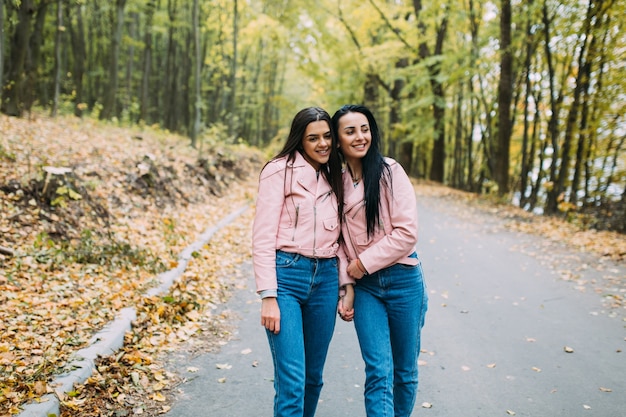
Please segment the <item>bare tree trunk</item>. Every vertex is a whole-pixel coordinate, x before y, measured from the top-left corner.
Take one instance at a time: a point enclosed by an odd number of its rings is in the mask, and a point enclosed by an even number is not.
[[[81,8],[82,7],[79,3],[75,8],[76,18],[76,28],[74,28],[71,16],[70,7],[66,7],[66,19],[71,41],[73,56],[73,69],[72,74],[74,82],[75,93],[74,102],[74,115],[78,117],[82,117],[83,111],[85,106],[83,92],[84,88],[83,81],[85,70],[86,51],[84,26]]]
[[[526,52],[523,72],[525,89],[524,97],[523,116],[524,121],[522,147],[521,151],[522,155],[520,178],[520,190],[519,206],[523,208],[527,202],[527,190],[530,170],[534,156],[534,153],[529,153],[528,148],[530,144],[530,129],[529,106],[532,93],[531,73],[532,59],[535,50],[532,34],[532,29],[530,13],[530,8],[533,2],[531,0],[526,7]]]
[[[445,148],[445,98],[443,85],[439,78],[441,70],[440,62],[428,66],[431,89],[433,96],[433,127],[434,137],[431,166],[429,177],[432,181],[444,182],[445,176],[445,161],[446,157]],[[433,52],[430,51],[426,41],[421,42],[419,46],[419,56],[421,60],[434,56],[438,56],[442,54],[443,48],[443,44],[447,31],[448,16],[446,10],[446,14],[437,30],[437,35]],[[413,5],[415,13],[418,18],[417,26],[421,36],[426,39],[425,35],[426,27],[420,15],[423,7],[421,0],[413,0]]]
[[[51,112],[51,117],[55,117],[58,110],[60,91],[61,65],[61,47],[62,37],[63,15],[63,11],[62,0],[57,0],[57,28],[55,38],[55,43],[54,50],[55,54],[54,75],[54,94]]]
[[[494,179],[498,185],[498,195],[505,195],[509,190],[509,181],[511,126],[511,109],[513,82],[513,57],[511,51],[511,21],[512,17],[511,4],[510,0],[501,0],[501,6],[500,29],[500,51],[501,55],[500,64],[500,76],[498,90],[498,139],[494,164],[495,166],[494,175]]]
[[[192,19],[194,50],[195,54],[194,77],[195,81],[194,86],[194,119],[193,126],[190,133],[192,147],[196,149],[198,136],[201,124],[201,112],[202,108],[201,93],[201,53],[199,29],[199,13],[198,0],[193,0],[193,8]]]
[[[23,0],[20,4],[17,15],[17,23],[11,43],[10,54],[10,62],[9,71],[7,75],[7,85],[11,83],[12,87],[5,90],[2,99],[2,112],[8,115],[21,117],[24,111],[24,107],[26,83],[27,57],[29,50],[30,27],[32,18],[35,11],[32,0]]]
[[[149,0],[146,6],[146,24],[144,38],[143,70],[142,77],[140,99],[140,121],[149,122],[148,118],[149,98],[149,83],[151,72],[152,50],[152,39],[153,21],[156,5],[154,0]]]
[[[230,85],[231,91],[229,110],[229,136],[233,136],[236,135],[236,120],[235,116],[236,112],[236,103],[237,81],[236,77],[237,67],[237,60],[238,56],[237,49],[238,27],[238,1],[234,0],[233,9],[233,49],[231,65]]]
[[[174,34],[177,17],[177,0],[168,0],[167,8],[169,21],[168,26],[168,31],[167,50],[165,60],[165,72],[162,77],[165,85],[163,89],[163,112],[164,116],[163,123],[164,127],[170,130],[175,130],[175,124],[174,115],[176,111],[177,94],[176,87],[176,43]]]
[[[119,56],[124,20],[124,10],[127,0],[116,0],[116,17],[115,28],[111,43],[109,67],[109,83],[104,95],[103,109],[100,115],[100,119],[108,120],[109,119],[116,115],[116,100],[118,85],[118,70]]]
[[[4,29],[4,16],[5,4],[4,0],[0,0],[0,103],[2,100],[4,81],[4,46],[5,42]]]
[[[547,214],[554,214],[557,210],[557,206],[558,190],[556,189],[558,161],[558,156],[560,153],[560,149],[558,137],[559,133],[559,114],[561,98],[557,97],[557,93],[555,87],[555,71],[550,43],[551,39],[550,31],[551,27],[551,19],[548,15],[548,7],[546,3],[543,6],[543,21],[545,56],[546,62],[548,66],[548,79],[550,95],[549,96],[549,102],[551,113],[548,123],[548,138],[550,139],[552,147],[552,154],[550,168],[550,181],[552,185],[548,190],[546,200],[545,210]]]
[[[138,41],[137,30],[139,23],[139,15],[136,11],[131,14],[128,31],[129,36],[133,41],[130,42],[128,50],[128,57],[126,65],[125,84],[125,97],[122,104],[122,113],[128,113],[129,121],[131,124],[134,119],[132,112],[132,103],[135,96],[133,93],[133,87],[132,76],[134,72],[135,39]]]

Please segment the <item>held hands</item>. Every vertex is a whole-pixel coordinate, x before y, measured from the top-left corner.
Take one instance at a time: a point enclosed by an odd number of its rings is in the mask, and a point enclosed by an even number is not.
[[[275,297],[268,297],[262,299],[261,315],[261,325],[265,327],[268,330],[277,335],[280,331],[280,310],[277,301]]]
[[[345,286],[345,294],[341,295],[338,302],[338,313],[344,321],[349,322],[353,320],[354,316],[354,306],[353,308],[354,300],[354,290],[352,285],[349,284]]]

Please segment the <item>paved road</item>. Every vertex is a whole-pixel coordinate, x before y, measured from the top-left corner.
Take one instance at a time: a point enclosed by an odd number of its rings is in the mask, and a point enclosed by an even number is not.
[[[459,211],[458,206],[429,197],[419,197],[420,235],[419,252],[424,264],[430,299],[420,361],[420,390],[413,416],[450,417],[530,416],[535,417],[626,417],[626,330],[625,311],[607,308],[605,292],[621,290],[612,286],[611,279],[626,277],[626,267],[599,260],[536,237],[511,232],[495,217],[470,209]],[[247,279],[247,289],[237,292],[226,307],[239,313],[236,337],[217,353],[191,357],[180,351],[172,355],[172,369],[190,378],[182,386],[168,417],[251,417],[272,415],[272,365],[265,335],[259,324],[259,303],[254,293],[251,266],[246,264],[241,266]],[[316,417],[365,416],[362,401],[363,367],[352,325],[338,320],[325,372],[325,385]],[[186,372],[190,368],[198,368],[196,373]],[[230,369],[219,369],[225,363]]]

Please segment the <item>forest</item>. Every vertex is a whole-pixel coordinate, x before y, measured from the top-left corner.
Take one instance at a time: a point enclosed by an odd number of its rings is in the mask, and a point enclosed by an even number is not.
[[[363,103],[373,110],[383,129],[385,154],[399,160],[412,176],[442,183],[461,190],[493,195],[498,201],[510,202],[531,212],[564,217],[590,228],[626,232],[626,34],[623,16],[626,3],[614,0],[435,0],[430,2],[393,0],[290,0],[0,0],[0,55],[1,113],[25,119],[35,111],[111,121],[122,126],[145,125],[184,135],[193,149],[219,142],[265,148],[282,140],[296,109],[317,104],[332,113],[343,103]]]

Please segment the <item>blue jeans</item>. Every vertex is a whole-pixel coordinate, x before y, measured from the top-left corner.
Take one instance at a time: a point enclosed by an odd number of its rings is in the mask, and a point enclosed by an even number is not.
[[[396,264],[356,281],[354,306],[355,310],[354,322],[365,367],[366,376],[364,393],[366,413],[368,417],[410,417],[416,400],[418,381],[418,358],[420,350],[420,337],[427,308],[427,295],[424,284],[421,263],[416,266]]]
[[[277,251],[276,258],[278,289],[277,301],[280,309],[280,332],[276,334],[266,331],[274,364],[274,417],[314,417],[323,383],[322,372],[335,325],[338,291],[338,263],[336,258],[326,259],[313,259],[296,254]]]

